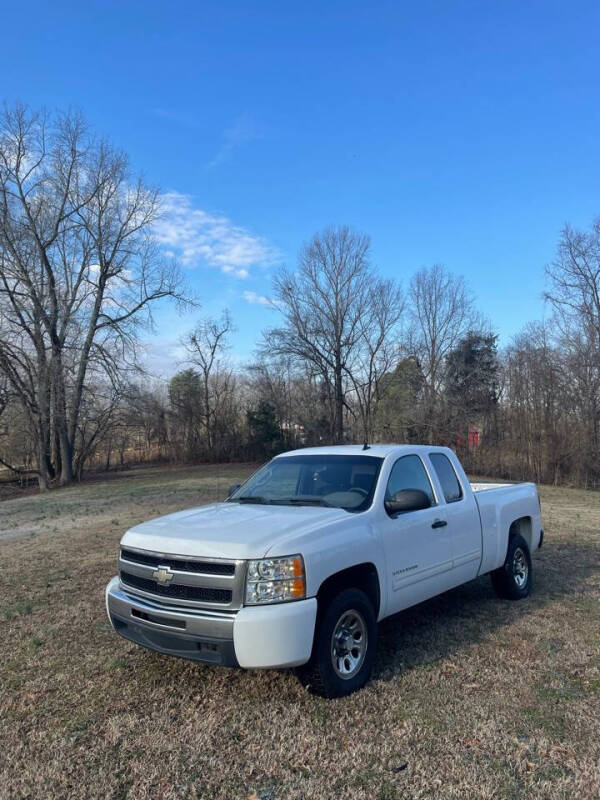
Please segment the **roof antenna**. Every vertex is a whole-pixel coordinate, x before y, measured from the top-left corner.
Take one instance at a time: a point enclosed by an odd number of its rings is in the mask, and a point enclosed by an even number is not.
[[[363,445],[363,446],[362,450],[365,451],[369,449],[370,449],[370,447],[366,440]]]

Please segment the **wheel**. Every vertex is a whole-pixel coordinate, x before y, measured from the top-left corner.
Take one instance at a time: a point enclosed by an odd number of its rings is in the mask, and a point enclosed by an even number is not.
[[[491,573],[491,578],[493,587],[499,597],[516,600],[521,599],[529,595],[532,581],[532,563],[529,548],[522,536],[516,534],[510,538],[506,558],[503,566]]]
[[[299,678],[313,693],[330,698],[341,697],[362,688],[371,675],[376,650],[377,628],[375,612],[371,602],[365,593],[357,589],[346,589],[333,597],[318,620],[312,656],[310,662],[299,670]]]

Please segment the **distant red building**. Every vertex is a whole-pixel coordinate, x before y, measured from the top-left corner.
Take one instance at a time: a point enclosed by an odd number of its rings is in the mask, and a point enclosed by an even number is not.
[[[467,446],[469,450],[479,446],[480,442],[480,432],[476,427],[471,426],[468,431]],[[465,447],[465,440],[463,436],[459,435],[456,438],[456,445],[459,447]]]
[[[468,448],[471,449],[480,445],[480,433],[478,429],[470,426],[468,433]]]

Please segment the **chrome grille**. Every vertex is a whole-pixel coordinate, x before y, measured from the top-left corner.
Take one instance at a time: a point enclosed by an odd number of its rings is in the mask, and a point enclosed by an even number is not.
[[[225,575],[233,575],[235,572],[235,563],[189,559],[143,552],[122,548],[121,551],[121,558],[131,562],[148,565],[156,569],[160,566],[167,566],[176,570],[208,574]]]
[[[122,584],[165,597],[187,600],[195,600],[213,603],[230,603],[232,595],[231,590],[182,585],[173,583],[162,585],[153,580],[137,576],[122,570],[120,575]]]
[[[208,558],[197,558],[139,550],[134,548],[121,548],[119,563],[119,575],[123,590],[129,593],[143,596],[165,604],[174,605],[183,605],[193,608],[217,608],[223,610],[236,610],[241,607],[245,576],[245,561]],[[171,579],[161,581],[157,580],[161,575],[155,576],[155,572],[172,573]]]

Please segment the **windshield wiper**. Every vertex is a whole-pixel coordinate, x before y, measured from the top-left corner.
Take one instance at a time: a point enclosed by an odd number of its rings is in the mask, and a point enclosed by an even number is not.
[[[312,496],[293,496],[291,497],[278,498],[276,502],[284,504],[309,505],[315,505],[331,507],[323,498]]]
[[[258,496],[246,495],[248,496],[242,496],[238,498],[235,498],[235,501],[242,503],[270,504],[270,501],[264,497]]]

